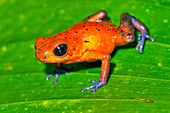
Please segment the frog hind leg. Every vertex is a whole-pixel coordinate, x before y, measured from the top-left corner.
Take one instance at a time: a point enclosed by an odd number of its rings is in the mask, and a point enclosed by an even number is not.
[[[101,11],[100,11],[92,15],[87,17],[88,18],[86,18],[81,21],[85,21],[98,22],[102,22],[107,20],[107,12],[103,10]]]
[[[141,34],[140,33],[140,38],[138,40],[139,42],[136,47],[136,49],[137,51],[139,47],[139,53],[142,53],[143,51],[143,49],[145,41],[146,38],[151,40],[152,42],[156,41],[151,37],[149,36],[148,31],[145,25],[140,21],[134,17],[130,15],[127,13],[123,13],[121,16],[121,22],[119,28],[120,28],[122,33],[125,34],[131,34],[132,38],[131,36],[131,42],[132,41],[134,40],[134,27],[138,30],[139,30]]]
[[[56,84],[58,79],[59,74],[64,73],[67,75],[68,75],[68,74],[67,70],[66,72],[61,63],[56,63],[55,67],[56,67],[53,73],[48,75],[46,78],[46,80],[50,80],[48,79],[51,78],[54,74],[55,76],[55,78],[53,83]]]

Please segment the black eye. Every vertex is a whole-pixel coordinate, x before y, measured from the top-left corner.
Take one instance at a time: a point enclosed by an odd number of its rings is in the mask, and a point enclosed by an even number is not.
[[[60,44],[62,45],[58,45],[53,51],[56,56],[62,56],[66,54],[67,50],[67,45],[65,44]]]

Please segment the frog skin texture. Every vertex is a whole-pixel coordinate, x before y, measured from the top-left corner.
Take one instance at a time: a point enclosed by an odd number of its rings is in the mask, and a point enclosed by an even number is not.
[[[90,81],[95,84],[89,87],[88,87],[81,90],[82,92],[91,88],[93,93],[94,92],[99,88],[103,86],[107,83],[108,79],[110,63],[111,56],[110,55],[116,46],[125,45],[135,40],[135,36],[134,32],[135,28],[140,31],[141,34],[140,34],[136,48],[137,51],[139,48],[139,53],[142,53],[145,41],[145,39],[150,39],[154,43],[154,39],[149,36],[148,31],[145,25],[140,21],[127,13],[123,13],[121,16],[120,22],[120,26],[118,27],[114,26],[110,20],[107,20],[107,15],[106,11],[100,11],[96,13],[86,18],[79,23],[71,27],[64,31],[49,37],[39,37],[36,41],[35,45],[36,51],[36,58],[40,61],[46,63],[54,63],[56,64],[56,68],[54,72],[46,77],[46,81],[47,80],[55,74],[55,78],[54,83],[57,83],[57,80],[60,73],[64,73],[69,74],[62,68],[62,63],[68,64],[71,63],[81,62],[85,61],[90,62],[94,61],[101,60],[102,63],[101,68],[101,72],[99,81]]]

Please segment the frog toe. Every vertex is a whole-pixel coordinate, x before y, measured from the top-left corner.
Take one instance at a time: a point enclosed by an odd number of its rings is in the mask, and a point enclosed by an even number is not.
[[[90,82],[95,84],[89,87],[85,88],[84,88],[80,91],[83,92],[86,90],[94,88],[91,92],[94,93],[96,92],[96,90],[104,85],[106,85],[99,82],[96,82],[93,80]]]
[[[53,83],[56,84],[58,79],[59,74],[55,74],[55,78]]]
[[[54,74],[55,78],[53,82],[55,85],[57,82],[59,74],[64,73],[67,75],[70,74],[62,68],[60,67],[58,67],[58,69],[57,67],[53,73],[48,75],[48,76],[44,79],[49,80],[49,78],[51,78]]]
[[[53,72],[52,74],[49,74],[46,78],[46,79],[48,82],[49,78],[53,76]]]
[[[139,41],[139,42],[136,47],[136,51],[137,50],[139,49],[139,53],[143,53],[144,43],[145,45],[145,39],[148,39],[152,41],[153,42],[155,42],[155,40],[147,34],[146,33],[144,34],[139,34],[139,38],[136,40]]]
[[[155,42],[155,39],[149,36],[150,35],[145,35],[147,36],[145,37],[153,42]]]
[[[146,36],[145,34],[145,38],[146,38],[152,41],[153,42],[155,42],[155,39],[151,37],[147,34]],[[137,41],[141,41],[142,37],[142,34],[137,35],[140,37],[137,39]]]

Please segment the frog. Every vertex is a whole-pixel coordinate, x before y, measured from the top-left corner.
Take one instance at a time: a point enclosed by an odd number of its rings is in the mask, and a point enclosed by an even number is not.
[[[149,33],[145,25],[139,20],[133,16],[127,13],[121,14],[120,21],[120,25],[116,26],[108,19],[107,12],[103,10],[98,12],[87,17],[75,25],[67,29],[52,36],[46,37],[40,37],[36,40],[35,45],[36,50],[35,55],[38,60],[44,63],[55,63],[55,69],[53,73],[48,75],[45,80],[47,80],[54,75],[55,77],[53,84],[56,84],[58,80],[59,74],[64,73],[68,74],[68,73],[62,64],[67,64],[81,62],[88,62],[101,61],[101,70],[100,77],[99,81],[90,81],[94,84],[81,90],[83,92],[87,90],[92,89],[92,93],[96,92],[96,90],[103,86],[107,84],[108,80],[110,65],[111,55],[110,55],[117,46],[121,46],[126,45],[132,42],[137,41],[136,50],[139,50],[139,54],[143,53],[143,49],[147,38],[153,42],[156,40],[154,38],[150,37]],[[138,30],[140,33],[139,38],[135,40],[135,30]]]

